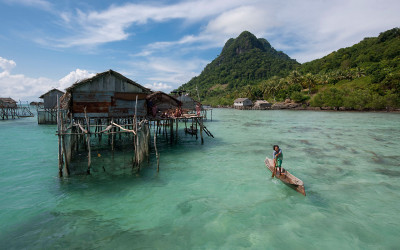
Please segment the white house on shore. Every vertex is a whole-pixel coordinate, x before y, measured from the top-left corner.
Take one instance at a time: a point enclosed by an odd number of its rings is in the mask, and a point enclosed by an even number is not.
[[[237,98],[239,99],[234,100],[234,108],[237,109],[251,109],[252,107],[252,101],[250,99],[246,98]]]

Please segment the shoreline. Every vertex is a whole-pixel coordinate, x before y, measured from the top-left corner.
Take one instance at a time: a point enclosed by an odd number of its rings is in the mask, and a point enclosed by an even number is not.
[[[307,107],[299,106],[289,106],[283,105],[285,106],[272,106],[271,108],[267,109],[256,109],[252,108],[244,109],[236,109],[238,110],[262,110],[266,111],[277,110],[283,110],[304,111],[314,111],[335,112],[357,112],[376,113],[400,113],[400,109],[395,109],[373,110],[363,110],[351,109],[347,109],[343,107],[336,108],[328,107],[315,107],[305,106]],[[212,105],[212,108],[230,109],[235,109],[233,106],[219,106],[213,107]]]

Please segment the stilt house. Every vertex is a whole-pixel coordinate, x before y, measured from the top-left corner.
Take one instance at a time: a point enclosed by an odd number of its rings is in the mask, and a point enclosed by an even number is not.
[[[0,98],[0,118],[4,120],[7,119],[11,118],[12,119],[18,118],[18,109],[17,102],[11,98]]]
[[[17,108],[17,102],[11,98],[0,98],[0,107],[9,108]]]
[[[239,99],[234,100],[234,108],[237,109],[251,109],[252,107],[252,101],[250,99],[246,98],[237,98]]]
[[[181,108],[182,104],[180,101],[169,95],[163,92],[159,91],[151,94],[146,97],[148,110],[148,114],[154,117],[155,117],[161,114],[159,113],[170,112],[174,112],[176,108]]]
[[[65,93],[57,89],[52,89],[39,97],[39,98],[43,99],[43,107],[40,107],[37,112],[38,112],[38,124],[56,124],[57,122],[57,99],[59,99]]]

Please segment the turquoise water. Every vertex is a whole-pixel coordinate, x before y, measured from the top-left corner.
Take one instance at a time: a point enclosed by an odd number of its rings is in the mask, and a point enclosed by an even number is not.
[[[360,113],[293,111],[244,111],[213,109],[213,122],[205,124],[217,138],[206,138],[204,145],[180,131],[178,144],[171,145],[160,140],[160,173],[156,173],[155,156],[151,155],[149,165],[138,174],[127,169],[116,172],[96,172],[91,176],[81,175],[62,180],[57,177],[57,139],[54,126],[37,126],[36,117],[0,122],[0,248],[9,249],[33,248],[120,249],[373,249],[397,249],[400,245],[400,153],[400,115],[389,113]],[[303,181],[308,195],[304,197],[272,177],[263,162],[266,156],[272,156],[272,144],[279,144],[284,152],[284,166]]]

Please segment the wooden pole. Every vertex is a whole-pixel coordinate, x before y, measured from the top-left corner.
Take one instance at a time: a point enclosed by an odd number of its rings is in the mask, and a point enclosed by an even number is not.
[[[159,172],[159,156],[157,148],[157,139],[156,141],[157,136],[155,132],[154,134],[154,144],[156,156],[157,162],[157,172]]]
[[[171,117],[170,121],[171,125],[170,123],[170,134],[171,134],[170,138],[170,142],[173,143],[174,134],[173,133],[173,129],[174,121]]]
[[[139,137],[138,130],[137,113],[137,107],[138,95],[136,95],[135,108],[135,113],[134,115],[135,123],[136,141],[135,160],[138,166],[138,170],[140,171],[140,164],[139,147]]]
[[[57,96],[57,120],[58,138],[58,155],[59,173],[59,177],[61,177],[63,176],[62,167],[62,155],[61,140],[60,115],[60,111],[58,95]]]
[[[88,155],[88,165],[87,174],[90,174],[91,162],[91,154],[90,137],[90,125],[89,120],[87,116],[86,110],[86,106],[85,105],[84,110],[85,118],[87,126],[87,139]]]
[[[114,155],[114,134],[116,133],[112,133],[111,136],[111,142],[112,152]],[[111,132],[115,132],[115,128],[114,126],[111,130]],[[113,117],[111,120],[112,124],[113,122]]]
[[[64,166],[66,171],[65,172],[67,177],[69,174],[69,169],[66,149],[65,144],[64,126],[63,121],[63,117],[61,117],[61,129],[62,133],[63,133],[61,138],[62,140],[62,150],[64,157]]]
[[[196,134],[196,141],[198,139],[197,126],[198,118],[195,118],[196,123],[195,121],[195,127],[196,129],[195,128]]]
[[[204,144],[203,133],[202,134],[203,130],[203,118],[200,118],[200,132],[201,140],[201,144]]]
[[[176,121],[176,134],[175,132],[176,143],[178,140],[178,125],[179,121],[178,123],[179,120],[178,119],[174,120]]]

